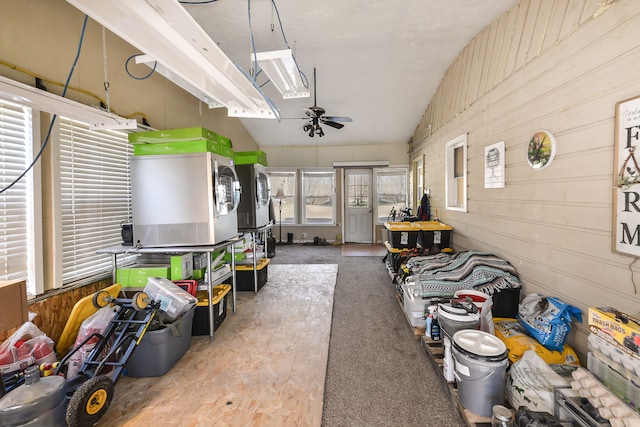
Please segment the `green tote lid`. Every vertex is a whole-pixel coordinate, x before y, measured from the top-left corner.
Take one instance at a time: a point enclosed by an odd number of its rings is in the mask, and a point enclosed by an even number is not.
[[[224,145],[230,148],[232,147],[231,140],[205,128],[199,127],[185,128],[153,131],[133,133],[128,135],[129,143],[136,144],[144,143],[148,144],[205,140]]]
[[[267,167],[267,158],[266,154],[262,151],[247,151],[245,152],[235,152],[235,162],[237,165],[250,164],[260,164]]]
[[[134,156],[165,154],[174,154],[204,152],[213,152],[233,159],[234,157],[231,140],[207,129],[199,127],[200,128],[188,128],[132,133],[128,135],[129,142],[134,145]]]

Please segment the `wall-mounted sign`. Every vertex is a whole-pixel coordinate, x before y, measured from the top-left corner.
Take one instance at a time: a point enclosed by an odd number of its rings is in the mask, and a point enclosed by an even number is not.
[[[484,188],[504,188],[505,184],[505,142],[503,141],[485,147],[485,173]]]
[[[527,161],[532,168],[538,170],[543,169],[550,165],[555,155],[556,145],[554,136],[549,132],[545,130],[538,130],[532,137],[528,145],[527,154]]]
[[[635,152],[640,142],[640,96],[616,103],[615,140],[614,169],[614,191],[613,202],[614,208],[613,223],[613,251],[640,257],[640,167],[637,160],[638,156]]]

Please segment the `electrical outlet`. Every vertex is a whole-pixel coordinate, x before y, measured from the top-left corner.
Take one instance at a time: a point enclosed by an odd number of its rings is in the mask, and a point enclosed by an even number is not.
[[[307,237],[307,234],[303,232],[302,234],[301,232],[301,238],[304,239]]]

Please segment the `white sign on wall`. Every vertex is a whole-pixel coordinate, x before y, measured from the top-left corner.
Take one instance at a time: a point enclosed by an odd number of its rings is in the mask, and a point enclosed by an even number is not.
[[[505,142],[503,141],[485,147],[485,175],[484,188],[505,188]]]
[[[640,153],[635,153],[640,143],[640,96],[616,103],[614,174],[614,220],[613,247],[615,251],[640,257],[640,167],[638,161]]]

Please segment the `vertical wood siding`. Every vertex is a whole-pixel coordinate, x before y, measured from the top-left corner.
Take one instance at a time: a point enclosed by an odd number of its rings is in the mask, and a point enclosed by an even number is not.
[[[569,341],[583,357],[586,353],[586,315],[588,306],[611,306],[635,316],[640,316],[640,265],[635,258],[612,252],[612,201],[615,103],[640,94],[640,40],[637,36],[640,14],[636,0],[619,0],[606,10],[600,9],[606,3],[598,0],[522,0],[472,39],[445,74],[414,133],[412,159],[425,155],[425,187],[431,190],[433,211],[442,220],[454,227],[454,248],[489,250],[511,261],[518,270],[527,293],[535,292],[559,298],[582,309],[585,323],[575,324]],[[446,211],[444,207],[445,143],[463,132],[468,132],[468,213]],[[506,187],[502,189],[484,189],[484,147],[500,141],[506,142]],[[543,170],[532,170],[526,160],[527,145],[534,131],[547,129],[556,137],[557,149],[553,163]]]

